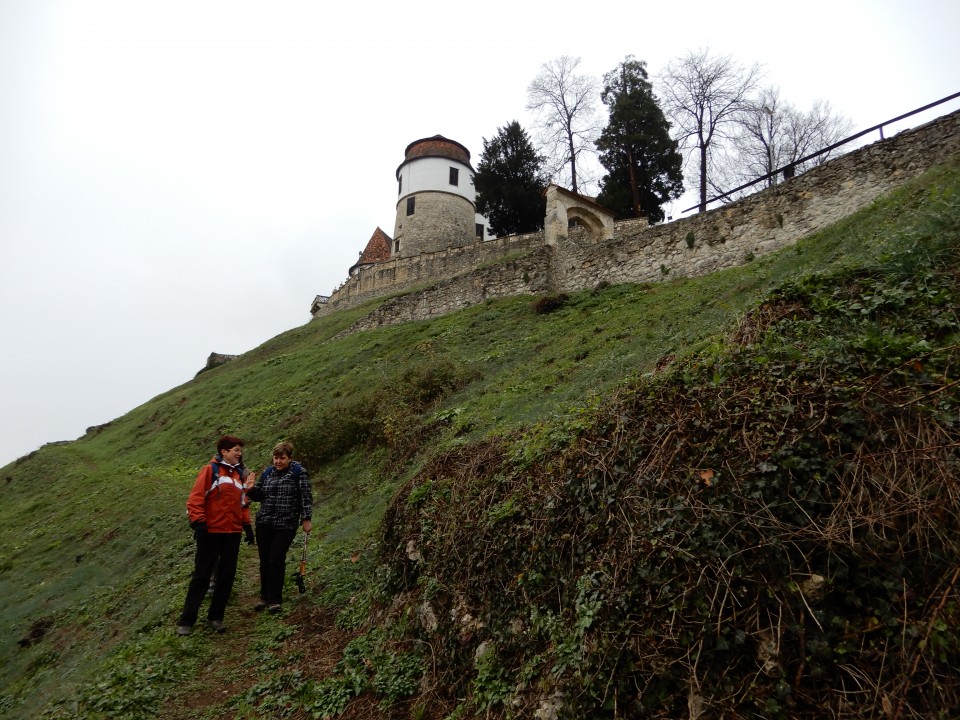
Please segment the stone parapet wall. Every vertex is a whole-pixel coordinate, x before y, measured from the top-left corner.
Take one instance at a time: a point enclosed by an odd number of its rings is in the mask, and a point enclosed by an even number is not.
[[[472,272],[444,280],[410,293],[391,298],[335,337],[341,337],[357,331],[388,325],[437,317],[479,304],[490,298],[504,297],[549,292],[549,276],[552,260],[552,249],[541,243],[539,247],[515,258],[509,258],[494,264],[476,269]]]
[[[592,244],[574,238],[561,239],[557,246],[556,290],[572,291],[592,286],[602,280],[614,284],[628,282],[652,282],[679,277],[692,277],[743,264],[750,258],[776,251],[865,207],[876,198],[960,151],[960,111],[921,127],[849,153],[783,183],[717,209],[647,229],[617,227],[613,240]]]
[[[387,302],[353,329],[434,317],[493,298],[526,293],[573,291],[594,287],[597,283],[654,282],[680,277],[692,277],[743,264],[750,259],[780,249],[867,206],[879,196],[960,152],[960,110],[927,124],[844,155],[785,182],[725,206],[669,223],[647,228],[645,219],[615,223],[612,240],[592,241],[592,235],[575,228],[550,248],[543,233],[505,237],[407,258],[396,258],[359,271],[318,308],[315,316],[350,307],[376,297],[405,293]]]
[[[498,238],[411,257],[399,257],[361,269],[332,294],[327,301],[313,316],[324,315],[336,310],[354,307],[370,299],[401,292],[427,284],[432,285],[445,278],[451,278],[490,263],[495,263],[514,254],[529,252],[544,247],[543,232]]]
[[[621,240],[635,240],[649,231],[650,227],[648,220],[644,218],[617,221],[615,224],[613,238]]]

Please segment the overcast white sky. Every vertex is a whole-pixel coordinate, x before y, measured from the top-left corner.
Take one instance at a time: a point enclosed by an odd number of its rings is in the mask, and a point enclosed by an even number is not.
[[[701,48],[763,66],[767,80],[800,110],[823,98],[861,130],[960,90],[960,4],[954,0],[808,0],[801,2],[526,2],[494,0],[459,7],[446,2],[334,2],[278,0],[0,0],[0,466],[50,441],[78,438],[90,426],[111,420],[195,375],[211,351],[239,354],[308,321],[311,300],[336,288],[377,226],[392,235],[396,196],[395,172],[407,143],[439,133],[463,143],[478,161],[483,141],[514,118],[530,129],[525,90],[543,63],[564,54],[582,57],[581,71],[600,77],[631,53],[655,75],[671,60]],[[956,101],[927,119],[960,106]]]

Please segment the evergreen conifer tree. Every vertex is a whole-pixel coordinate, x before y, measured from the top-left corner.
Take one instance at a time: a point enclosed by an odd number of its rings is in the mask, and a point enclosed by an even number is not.
[[[543,193],[546,183],[543,176],[543,159],[534,149],[527,134],[517,121],[512,121],[506,127],[498,128],[497,135],[491,140],[483,139],[483,151],[474,178],[474,183],[477,193],[477,211],[489,218],[491,230],[497,235],[504,235],[536,231],[543,227],[545,208]]]
[[[601,99],[611,112],[609,122],[597,142],[601,162],[609,173],[601,180],[601,190],[597,201],[615,213],[618,218],[647,217],[650,222],[660,222],[664,216],[662,204],[680,196],[683,192],[682,157],[669,133],[670,126],[658,104],[643,61],[637,61],[628,56],[615,70],[605,75]]]

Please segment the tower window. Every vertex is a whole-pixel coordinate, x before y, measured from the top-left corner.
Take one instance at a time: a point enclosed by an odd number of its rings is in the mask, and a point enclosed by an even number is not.
[[[449,184],[454,186],[458,186],[459,182],[459,172],[458,168],[450,167],[449,170]]]
[[[475,226],[475,232],[477,237],[482,239],[484,236],[484,228],[483,224],[476,223]]]
[[[415,196],[411,196],[407,198],[406,211],[407,216],[413,215],[415,211]]]
[[[398,195],[403,193],[402,192],[402,176],[398,178]]]

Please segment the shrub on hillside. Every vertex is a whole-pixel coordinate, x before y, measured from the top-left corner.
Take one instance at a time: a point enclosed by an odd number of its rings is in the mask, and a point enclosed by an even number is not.
[[[476,377],[475,372],[447,360],[427,357],[403,367],[392,374],[383,376],[383,381],[360,394],[322,408],[313,418],[299,424],[292,434],[292,439],[301,458],[312,468],[339,458],[357,447],[386,448],[396,457],[406,457],[417,449],[433,428],[428,418],[432,409],[447,396],[463,387]]]
[[[534,312],[538,314],[545,314],[553,312],[563,306],[569,299],[568,294],[560,293],[561,294],[549,295],[538,298],[532,305]]]

